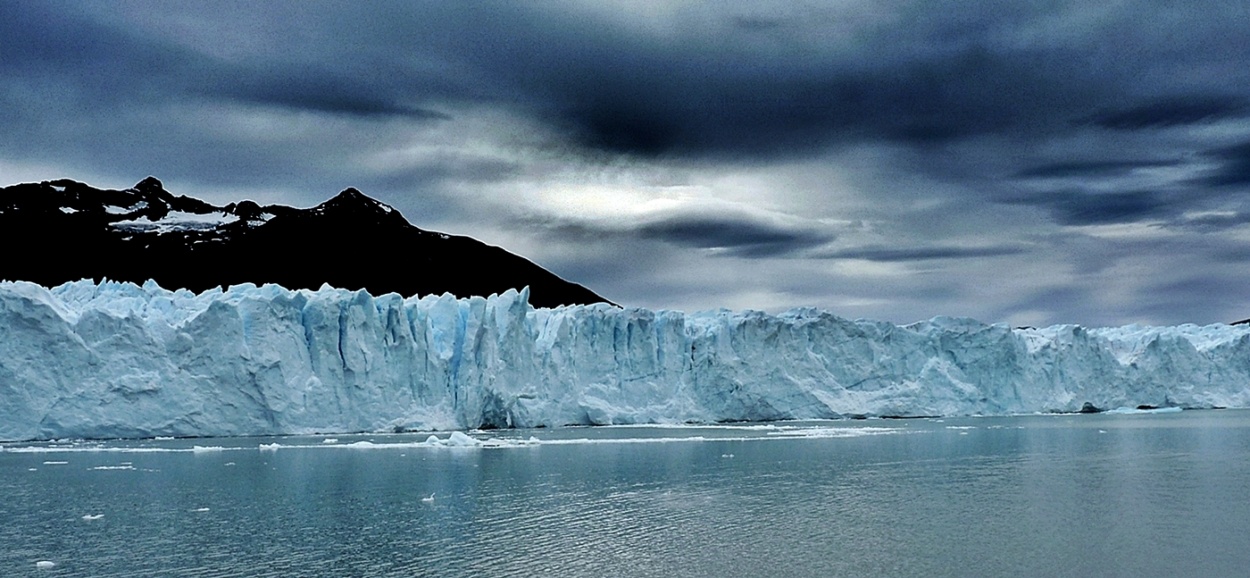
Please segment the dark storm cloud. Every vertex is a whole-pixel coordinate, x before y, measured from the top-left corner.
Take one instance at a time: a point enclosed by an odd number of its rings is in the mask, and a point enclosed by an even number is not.
[[[883,6],[885,17],[848,29],[842,23],[854,14],[815,4],[764,16],[743,6],[690,6],[675,12],[671,33],[657,33],[612,10],[557,4],[377,2],[366,5],[320,4],[301,12],[290,5],[202,4],[188,8],[228,42],[229,20],[269,22],[256,30],[278,37],[240,59],[214,55],[156,31],[107,23],[62,5],[6,3],[6,68],[61,72],[60,81],[94,88],[92,97],[140,89],[150,98],[202,97],[239,100],[295,109],[356,115],[395,115],[419,119],[447,119],[446,105],[486,103],[544,120],[590,148],[626,155],[753,159],[809,155],[839,143],[875,141],[924,146],[982,134],[1024,135],[1048,133],[1115,94],[1135,86],[1141,63],[1160,49],[1134,29],[1111,45],[1092,35],[1063,42],[1032,38],[1014,42],[1010,33],[1049,17],[1049,8],[1017,5],[981,10],[965,3]],[[1243,110],[1243,95],[1167,98],[1112,110],[1091,119],[1098,126],[1121,128],[1164,126],[1223,118]],[[138,4],[133,20],[162,6]],[[1170,10],[1159,10],[1160,21],[1178,17]],[[1216,82],[1218,69],[1199,84]]]
[[[36,164],[61,163],[73,170],[47,177],[83,178],[79,174],[117,174],[122,182],[133,182],[150,173],[172,183],[295,191],[304,199],[285,197],[283,202],[310,206],[351,185],[377,193],[435,182],[456,167],[475,171],[481,167],[449,163],[428,174],[395,169],[384,175],[344,161],[353,154],[366,153],[399,140],[394,122],[430,126],[448,119],[447,114],[422,106],[422,97],[442,89],[368,66],[363,68],[294,47],[229,57],[210,53],[176,41],[178,37],[142,18],[132,22],[110,20],[89,14],[90,4],[0,3],[0,144],[6,160],[28,160]],[[434,216],[464,210],[433,194],[416,207]],[[229,14],[226,6],[186,5],[186,9],[203,8]],[[162,11],[160,5],[143,5],[141,13]],[[304,113],[320,114],[323,120],[295,116]],[[322,38],[330,51],[335,42]]]
[[[936,2],[925,5],[905,3],[880,8],[888,17],[854,32],[853,41],[838,27],[837,15],[824,18],[790,14],[777,17],[730,15],[719,28],[713,19],[696,23],[675,38],[659,38],[595,28],[603,23],[565,22],[576,33],[572,43],[540,47],[540,59],[565,65],[534,71],[533,79],[548,87],[551,120],[565,125],[586,146],[641,156],[705,156],[737,158],[802,155],[846,142],[880,141],[921,147],[984,134],[1031,138],[1072,130],[1071,123],[1126,93],[1145,92],[1146,103],[1113,110],[1092,120],[1106,126],[1123,127],[1169,125],[1225,118],[1238,113],[1247,91],[1235,84],[1237,60],[1228,56],[1247,48],[1236,40],[1236,15],[1203,38],[1183,30],[1195,12],[1160,6],[1128,6],[1111,18],[1090,14],[1089,34],[1029,35],[1054,9],[1080,14],[1078,5],[975,5]],[[1204,77],[1187,70],[1185,81],[1197,96],[1149,100],[1158,87],[1143,90],[1145,72],[1176,65],[1174,49],[1192,44],[1194,58],[1205,58],[1204,50],[1222,55],[1226,68],[1212,67]],[[1148,10],[1160,21],[1182,27],[1173,39],[1162,41],[1138,28],[1141,10]],[[1202,96],[1207,88],[1231,91],[1229,96]],[[798,41],[824,29],[821,42]],[[1087,24],[1079,18],[1066,22],[1077,31]],[[600,39],[591,47],[584,42],[591,35]],[[1093,33],[1095,25],[1115,40]],[[1202,48],[1203,42],[1227,44]]]
[[[802,256],[809,250],[834,240],[835,233],[809,225],[782,223],[740,212],[681,209],[638,217],[624,222],[595,222],[553,217],[533,217],[519,220],[519,224],[540,229],[549,237],[577,243],[605,242],[611,245],[624,241],[656,241],[676,247],[714,250],[716,255],[752,258],[778,258]]]
[[[1094,161],[1071,161],[1050,163],[1028,167],[1018,172],[1015,176],[1026,178],[1102,177],[1121,176],[1139,169],[1179,166],[1180,160],[1096,160]]]
[[[824,65],[812,61],[807,68],[778,75],[764,62],[733,63],[708,55],[689,54],[657,55],[655,61],[632,71],[638,78],[609,78],[573,85],[555,121],[567,126],[585,146],[650,157],[663,155],[744,158],[806,155],[843,142],[880,141],[925,145],[968,136],[1017,130],[1032,121],[1027,106],[1033,95],[1051,102],[1062,102],[1046,70],[1054,66],[1033,55],[1003,55],[973,47],[933,56],[916,54],[890,66]]]
[[[1235,145],[1214,149],[1207,152],[1205,156],[1221,164],[1210,174],[1197,180],[1198,183],[1214,186],[1222,186],[1245,185],[1250,184],[1250,140]]]
[[[121,86],[149,75],[162,89],[320,111],[441,118],[438,102],[490,102],[541,118],[565,130],[587,147],[642,156],[783,156],[809,154],[835,143],[867,139],[925,144],[970,135],[1018,130],[1087,100],[1080,95],[1105,82],[1072,66],[1071,49],[1058,47],[1020,49],[994,45],[963,10],[959,18],[924,18],[906,28],[873,30],[862,42],[839,46],[839,35],[816,45],[789,40],[791,34],[820,35],[822,26],[836,24],[831,17],[816,21],[729,14],[689,23],[677,38],[657,38],[599,14],[564,14],[550,8],[490,3],[453,7],[440,3],[377,3],[354,10],[341,5],[321,5],[320,17],[303,17],[278,30],[291,38],[277,50],[259,51],[240,63],[85,20],[54,36],[81,34],[100,40],[68,59],[52,54],[48,62],[102,65],[101,74]],[[375,11],[393,18],[361,28]],[[268,16],[238,5],[240,19]],[[1082,79],[1088,85],[1078,93],[1072,89]]]
[[[311,68],[303,70],[282,70],[269,72],[231,71],[225,74],[229,79],[217,85],[203,87],[204,93],[225,95],[247,102],[278,106],[293,109],[362,116],[400,116],[418,120],[448,120],[452,116],[435,110],[404,104],[386,94],[370,94],[370,90],[350,78],[344,78],[332,71]]]
[[[794,254],[825,243],[834,238],[830,234],[793,227],[787,227],[725,215],[678,214],[642,224],[635,231],[642,238],[659,240],[681,246],[705,249],[722,249],[732,255],[744,257],[780,257]]]
[[[1058,224],[1073,226],[1131,223],[1174,217],[1176,213],[1176,202],[1167,195],[1151,190],[1100,192],[1077,190],[1060,191],[1030,194],[1008,201],[1010,203],[1040,207],[1048,211]]]
[[[1135,130],[1161,128],[1191,124],[1203,123],[1244,116],[1248,113],[1246,103],[1242,98],[1223,95],[1189,95],[1191,96],[1163,98],[1139,104],[1123,109],[1106,112],[1084,119],[1090,123],[1105,128],[1119,130]]]
[[[408,103],[402,93],[402,84],[394,79],[342,74],[340,62],[305,63],[285,54],[255,61],[234,62],[195,51],[140,29],[128,29],[101,23],[69,11],[57,11],[50,5],[34,3],[7,3],[0,24],[0,46],[4,47],[4,58],[0,60],[0,70],[31,83],[49,83],[78,106],[94,108],[191,99],[240,101],[292,109],[365,116],[392,115],[421,119],[447,119],[448,115]]]
[[[0,46],[3,50],[0,67],[7,78],[6,86],[23,86],[30,91],[11,95],[27,98],[50,98],[71,100],[82,112],[125,104],[132,105],[184,95],[188,85],[198,82],[199,76],[190,72],[205,69],[206,60],[193,52],[159,44],[151,39],[117,30],[56,8],[53,4],[6,2],[0,20]],[[41,102],[24,102],[25,108],[37,108]]]
[[[869,246],[826,252],[818,252],[813,256],[824,259],[854,259],[881,262],[904,262],[949,259],[972,259],[1019,254],[1025,252],[1026,248],[1015,245],[970,247],[935,245],[924,247],[903,247]]]

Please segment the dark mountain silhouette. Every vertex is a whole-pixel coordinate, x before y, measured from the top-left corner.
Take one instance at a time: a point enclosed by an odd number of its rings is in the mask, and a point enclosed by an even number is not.
[[[608,302],[592,291],[562,279],[526,259],[468,237],[425,231],[410,224],[398,211],[351,188],[310,210],[244,201],[219,207],[196,199],[170,194],[156,178],[149,177],[128,190],[100,190],[69,179],[0,187],[0,238],[6,253],[0,261],[0,279],[32,281],[47,286],[87,278],[144,283],[148,278],[169,289],[185,288],[197,291],[247,282],[279,284],[292,289],[317,289],[323,284],[349,289],[364,289],[375,295],[395,292],[405,296],[450,293],[460,297],[490,294],[530,286],[530,304],[539,307]]]

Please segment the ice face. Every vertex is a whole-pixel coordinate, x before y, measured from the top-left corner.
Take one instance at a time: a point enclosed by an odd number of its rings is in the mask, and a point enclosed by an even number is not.
[[[533,310],[526,290],[483,298],[374,296],[326,287],[310,292],[244,285],[199,294],[128,284],[82,281],[48,289],[27,282],[0,283],[0,440],[291,434],[583,424],[673,423],[828,418],[855,416],[984,415],[1080,410],[1086,402],[1098,407],[1250,407],[1250,326],[1013,329],[964,319],[939,318],[907,326],[844,319],[820,310],[796,310],[778,316],[722,311],[688,314],[597,305]]]

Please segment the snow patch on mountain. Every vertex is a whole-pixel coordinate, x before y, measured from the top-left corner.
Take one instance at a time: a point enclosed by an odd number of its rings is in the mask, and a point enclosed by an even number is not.
[[[221,226],[239,221],[238,215],[223,213],[214,213],[202,214],[179,211],[170,211],[165,216],[154,221],[145,216],[141,216],[136,219],[114,222],[110,226],[122,230],[161,233],[181,231],[209,231]]]

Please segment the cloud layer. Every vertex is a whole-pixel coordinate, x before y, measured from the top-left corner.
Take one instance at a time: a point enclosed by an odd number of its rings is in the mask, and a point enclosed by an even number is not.
[[[946,313],[1019,324],[1205,323],[1250,318],[1250,286],[1236,266],[1250,251],[1250,16],[1240,2],[1022,3],[849,0],[845,2],[472,2],[111,3],[103,5],[0,2],[0,181],[12,182],[67,177],[120,188],[153,173],[175,191],[226,203],[243,197],[308,206],[352,185],[399,208],[418,226],[475,236],[516,251],[623,304],[679,309],[823,307],[842,314],[906,322]]]

